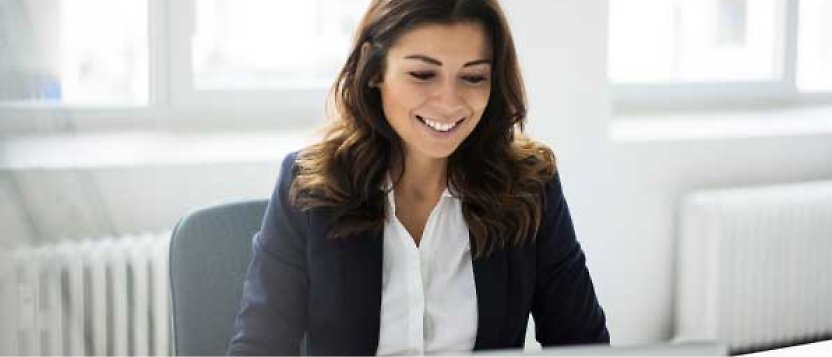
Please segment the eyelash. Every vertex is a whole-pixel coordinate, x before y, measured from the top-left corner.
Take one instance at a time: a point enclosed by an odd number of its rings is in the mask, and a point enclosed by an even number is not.
[[[411,76],[421,81],[425,81],[435,76],[435,74],[431,72],[408,72]],[[488,79],[484,76],[463,76],[462,78],[467,82],[471,84],[478,84],[486,81]]]

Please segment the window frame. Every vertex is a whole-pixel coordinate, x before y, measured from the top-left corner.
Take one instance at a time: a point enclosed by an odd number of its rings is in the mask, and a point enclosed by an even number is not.
[[[764,81],[709,82],[690,83],[686,82],[651,84],[617,83],[609,81],[610,100],[613,112],[622,113],[634,113],[658,111],[709,110],[732,109],[754,109],[772,107],[788,107],[822,105],[832,105],[832,92],[801,92],[798,88],[796,80],[797,74],[797,53],[799,10],[799,0],[783,0],[783,14],[781,18],[783,30],[778,39],[780,75],[780,80]]]
[[[207,90],[196,90],[192,84],[191,52],[190,35],[193,24],[195,0],[174,1],[160,0],[147,0],[148,12],[148,54],[149,58],[148,101],[145,105],[89,105],[42,103],[0,103],[0,131],[13,134],[37,131],[81,131],[105,129],[147,129],[170,128],[196,129],[253,128],[309,128],[323,121],[328,88],[297,89]]]
[[[197,90],[193,85],[192,55],[190,38],[195,20],[195,0],[169,1],[169,32],[170,43],[168,49],[170,61],[170,105],[172,109],[189,113],[207,111],[214,113],[255,115],[269,113],[281,114],[282,118],[275,118],[276,121],[302,121],[315,120],[322,115],[328,88],[290,89],[237,89]]]
[[[93,123],[106,119],[114,122],[106,126],[149,121],[153,118],[163,116],[164,107],[158,104],[163,103],[167,100],[167,89],[161,77],[166,71],[164,53],[158,50],[158,44],[165,41],[167,16],[163,7],[165,0],[147,0],[148,12],[148,101],[146,105],[105,105],[38,103],[22,102],[0,103],[0,129],[25,127],[33,125],[42,127],[61,128],[72,130],[89,126],[98,126]],[[33,121],[41,121],[41,123],[29,124]]]
[[[193,87],[189,36],[194,22],[194,0],[176,1],[148,0],[149,87],[148,104],[143,106],[99,106],[56,104],[5,103],[0,105],[0,129],[41,128],[80,130],[99,128],[142,128],[181,127],[188,128],[246,126],[307,127],[323,120],[328,88],[306,89],[197,90]],[[796,81],[797,37],[799,14],[799,0],[784,0],[785,11],[783,16],[784,30],[780,39],[782,70],[781,80],[774,81],[717,83],[622,84],[609,82],[611,104],[614,112],[672,111],[698,109],[743,108],[826,105],[832,105],[832,92],[799,92]]]

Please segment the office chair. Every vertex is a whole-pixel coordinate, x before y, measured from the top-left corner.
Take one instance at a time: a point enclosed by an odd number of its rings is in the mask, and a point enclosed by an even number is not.
[[[172,300],[174,355],[225,355],[231,336],[242,293],[242,288],[249,262],[252,238],[259,229],[267,204],[266,199],[221,205],[197,210],[187,215],[179,221],[173,232],[170,247],[170,275]]]

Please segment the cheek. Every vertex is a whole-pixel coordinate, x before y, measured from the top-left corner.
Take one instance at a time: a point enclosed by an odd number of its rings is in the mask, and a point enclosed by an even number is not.
[[[424,101],[427,96],[423,87],[406,83],[391,83],[382,94],[383,105],[385,108],[385,114],[391,119],[396,120],[400,120],[408,116],[411,111],[423,104]]]
[[[474,112],[479,113],[483,112],[485,108],[488,104],[490,96],[490,88],[483,89],[472,89],[466,96],[466,101],[471,108]]]

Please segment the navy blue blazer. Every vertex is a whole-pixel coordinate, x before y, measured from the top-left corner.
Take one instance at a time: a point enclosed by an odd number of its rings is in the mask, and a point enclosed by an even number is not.
[[[296,151],[284,158],[279,178],[261,227],[252,244],[252,257],[243,288],[242,300],[228,353],[235,355],[298,355],[301,338],[306,334],[306,352],[315,355],[374,355],[377,349],[381,300],[383,244],[381,235],[338,239],[325,238],[331,226],[326,211],[314,209],[303,213],[287,202],[290,185],[295,174]],[[605,315],[597,299],[585,261],[585,257],[577,239],[557,174],[546,187],[547,199],[536,240],[527,239],[523,245],[495,251],[489,257],[472,260],[477,295],[478,323],[474,350],[523,347],[529,313],[533,314],[536,324],[536,338],[544,346],[610,342]]]

